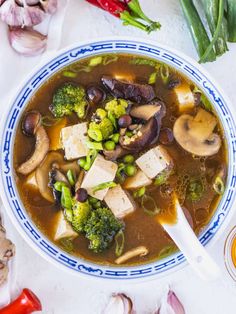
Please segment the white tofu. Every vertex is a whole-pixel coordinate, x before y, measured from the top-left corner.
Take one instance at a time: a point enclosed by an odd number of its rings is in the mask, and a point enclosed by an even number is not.
[[[127,189],[137,189],[152,184],[152,180],[146,176],[146,175],[142,170],[138,170],[136,174],[134,176],[130,177],[127,178],[124,183],[123,187]]]
[[[68,160],[78,159],[78,158],[86,156],[88,152],[88,149],[86,145],[87,135],[87,123],[85,122],[83,123],[77,124],[75,125],[62,128],[61,133],[61,140],[63,148],[65,151],[65,158]]]
[[[81,185],[81,187],[86,189],[89,195],[94,197],[100,200],[103,200],[108,191],[108,188],[95,192],[93,192],[93,188],[103,183],[109,182],[114,180],[117,170],[118,167],[117,164],[111,161],[105,160],[104,156],[98,155],[92,165],[90,169],[85,176],[85,177]]]
[[[129,214],[135,211],[135,206],[133,201],[132,201],[130,196],[122,189],[120,185],[115,186],[117,187],[111,188],[110,188],[105,197],[104,200],[115,216],[115,217],[119,218],[123,218]]]
[[[33,172],[29,174],[26,179],[25,184],[26,185],[27,185],[35,189],[38,189],[38,184],[37,184],[35,172]]]
[[[181,113],[188,111],[194,108],[195,104],[193,92],[191,91],[190,86],[186,83],[179,85],[174,88],[174,92],[175,92],[178,103],[179,111]]]
[[[136,163],[141,170],[145,173],[145,175],[151,179],[155,178],[156,176],[164,170],[171,164],[172,160],[167,151],[163,147],[159,145],[154,148],[151,149],[144,154],[136,160]]]
[[[61,210],[58,214],[58,215],[56,218],[56,226],[55,231],[54,240],[57,241],[64,238],[68,238],[73,239],[77,237],[78,237],[78,233],[75,232],[71,226],[66,220],[62,211]]]

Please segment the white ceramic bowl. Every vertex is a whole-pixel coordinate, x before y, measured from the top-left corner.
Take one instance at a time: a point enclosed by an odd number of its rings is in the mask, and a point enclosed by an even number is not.
[[[226,136],[229,165],[228,172],[228,178],[225,192],[217,209],[209,224],[199,238],[203,245],[214,242],[222,233],[233,210],[232,205],[236,192],[236,129],[228,101],[218,86],[203,69],[200,65],[180,53],[152,43],[147,43],[140,41],[120,38],[103,40],[91,43],[78,44],[59,52],[50,58],[48,62],[35,68],[33,72],[19,89],[11,103],[2,121],[0,137],[1,141],[0,167],[1,171],[1,196],[7,211],[13,223],[24,238],[43,257],[64,269],[68,268],[74,273],[108,279],[120,279],[125,280],[154,278],[155,276],[166,275],[186,264],[183,254],[179,252],[162,260],[143,265],[131,267],[117,267],[101,266],[67,254],[50,241],[39,231],[30,218],[21,201],[14,180],[13,157],[13,148],[15,132],[28,101],[44,82],[60,69],[69,64],[84,58],[106,53],[129,53],[153,58],[159,61],[167,63],[188,77],[204,91],[211,101],[220,119]]]

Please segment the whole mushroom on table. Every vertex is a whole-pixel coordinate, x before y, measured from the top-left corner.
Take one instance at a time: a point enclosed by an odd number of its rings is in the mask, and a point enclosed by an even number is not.
[[[28,56],[35,56],[42,53],[46,49],[47,41],[47,36],[42,34],[33,28],[42,22],[47,16],[55,13],[57,9],[57,0],[0,0],[0,17],[2,21],[6,23],[9,27],[9,41],[13,49],[17,52],[23,55]]]

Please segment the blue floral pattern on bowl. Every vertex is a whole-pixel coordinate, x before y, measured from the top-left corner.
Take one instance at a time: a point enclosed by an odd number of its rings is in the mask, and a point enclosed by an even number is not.
[[[103,278],[114,279],[133,279],[142,278],[159,275],[162,273],[166,274],[181,265],[185,260],[184,256],[179,252],[172,255],[164,259],[144,265],[129,267],[113,267],[97,265],[79,258],[74,257],[62,251],[46,238],[36,227],[32,222],[25,209],[19,197],[14,179],[13,158],[13,154],[14,134],[22,113],[30,98],[46,80],[63,67],[68,65],[83,58],[100,54],[117,52],[120,53],[128,53],[151,57],[168,64],[174,67],[181,72],[186,75],[202,89],[211,100],[219,116],[226,135],[226,139],[228,144],[228,158],[229,162],[228,179],[227,187],[224,195],[214,215],[206,228],[199,238],[202,244],[205,245],[214,238],[222,227],[230,210],[236,194],[236,129],[232,114],[229,109],[224,98],[218,89],[199,68],[177,54],[170,51],[162,47],[137,41],[125,40],[105,40],[72,48],[60,54],[38,70],[25,84],[21,89],[12,103],[5,120],[2,122],[1,167],[2,186],[4,191],[3,199],[9,213],[21,234],[47,259],[70,269],[77,273]]]

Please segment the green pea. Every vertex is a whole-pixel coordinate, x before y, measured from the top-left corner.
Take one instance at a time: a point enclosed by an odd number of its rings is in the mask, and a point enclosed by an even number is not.
[[[133,163],[135,159],[134,158],[132,155],[126,155],[123,159],[124,163],[131,164]]]
[[[119,143],[120,134],[119,133],[115,133],[114,135],[113,133],[112,139],[116,144]]]
[[[85,171],[88,171],[90,169],[91,165],[91,164],[86,162],[83,168],[84,168]]]
[[[83,168],[84,168],[84,167],[86,163],[86,159],[85,158],[81,158],[80,160],[79,158],[79,166]]]
[[[104,145],[105,149],[110,151],[115,149],[115,145],[116,147],[115,142],[111,141],[108,141],[104,143]]]
[[[126,175],[132,177],[130,176],[134,176],[135,175],[137,170],[135,166],[133,165],[128,164],[127,166],[126,164],[125,171],[124,169]]]

